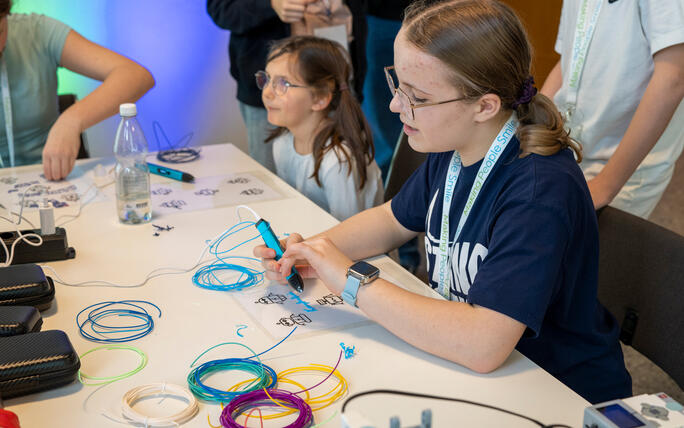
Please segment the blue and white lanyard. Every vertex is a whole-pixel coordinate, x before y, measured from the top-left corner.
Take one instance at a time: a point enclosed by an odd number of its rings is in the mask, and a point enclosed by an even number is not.
[[[439,277],[438,292],[448,300],[450,299],[451,262],[454,249],[464,225],[485,182],[502,154],[514,135],[518,125],[517,116],[513,112],[492,143],[479,169],[460,218],[454,238],[454,247],[450,252],[448,247],[449,239],[449,214],[454,191],[462,166],[460,154],[455,151],[451,159],[445,182],[441,225],[440,232],[440,243],[435,264]]]
[[[9,154],[9,160],[11,168],[15,166],[14,141],[12,113],[7,68],[4,54],[0,58],[0,82],[2,93],[2,98],[5,121],[6,135]],[[2,155],[0,152],[0,167],[5,167],[4,163],[2,159]]]
[[[574,112],[577,101],[580,82],[589,48],[604,0],[582,0],[580,7],[576,25],[573,43],[572,55],[570,60],[568,82],[565,112],[569,120]]]

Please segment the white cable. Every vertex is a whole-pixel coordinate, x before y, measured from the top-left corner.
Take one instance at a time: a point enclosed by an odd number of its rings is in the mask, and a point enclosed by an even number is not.
[[[0,267],[7,267],[11,265],[13,260],[16,245],[21,241],[23,241],[29,245],[35,247],[42,245],[43,241],[42,237],[40,235],[33,233],[29,233],[24,235],[17,229],[18,236],[13,242],[9,251],[4,241],[4,239],[0,238],[0,243],[5,253],[5,262],[0,263]],[[37,242],[32,242],[27,238],[33,238],[37,238]]]
[[[99,187],[98,188],[95,184],[91,184],[79,197],[79,205],[76,214],[72,214],[60,216],[55,220],[56,226],[60,227],[74,220],[79,217],[82,211],[83,207],[87,205],[97,198],[97,191],[92,198],[87,201],[83,202],[82,201],[91,189],[100,189],[105,186]],[[59,220],[65,218],[70,218],[70,220],[67,220],[61,223],[58,223]]]
[[[206,253],[213,243],[223,235],[229,229],[227,229],[216,235],[213,239],[205,241],[205,246],[195,264],[188,268],[163,267],[155,269],[148,274],[143,281],[135,284],[119,284],[101,280],[84,281],[77,283],[69,283],[61,278],[52,267],[45,265],[40,266],[45,270],[49,270],[54,276],[53,280],[58,283],[63,285],[76,287],[83,286],[117,287],[120,288],[137,288],[142,286],[152,279],[160,276],[186,273],[202,265],[215,260],[211,258],[203,260]],[[162,272],[168,270],[170,272]]]
[[[23,215],[20,219],[20,223],[22,220],[27,223],[34,229],[36,228],[34,224],[27,218]],[[2,219],[14,225],[16,224],[12,219],[4,216],[0,216],[0,219]],[[10,212],[10,216],[12,215],[16,215],[18,214],[14,212]]]
[[[239,210],[242,208],[242,209],[246,209],[248,210],[252,213],[255,218],[255,222],[258,222],[261,218],[253,209],[245,205],[238,205],[236,208],[236,214],[238,218],[239,221],[242,221]]]
[[[73,287],[88,286],[114,287],[121,288],[137,288],[143,286],[150,280],[157,277],[165,275],[172,275],[186,273],[212,260],[202,260],[209,247],[208,244],[202,252],[198,260],[192,267],[188,268],[163,267],[155,269],[148,274],[143,281],[133,284],[121,284],[113,283],[108,281],[100,280],[85,281],[77,283],[69,283],[61,278],[52,267],[45,265],[39,265],[45,270],[52,272],[54,281],[60,284]],[[168,272],[158,272],[164,270],[171,270]]]
[[[22,241],[31,246],[37,247],[43,244],[43,240],[41,235],[34,233],[30,233],[23,235],[19,228],[21,221],[24,217],[23,214],[24,202],[27,191],[38,184],[34,184],[25,189],[21,199],[21,205],[19,213],[17,214],[13,212],[8,208],[10,219],[3,217],[2,218],[7,220],[11,223],[16,226],[17,237],[13,242],[10,249],[8,249],[4,241],[4,239],[0,238],[0,244],[5,254],[5,262],[0,263],[0,267],[7,267],[11,265],[13,260],[16,245]],[[12,214],[16,214],[18,217],[16,224],[11,218]],[[28,239],[31,238],[37,238],[37,241],[33,242]]]
[[[138,386],[128,391],[122,398],[122,415],[131,423],[146,426],[179,426],[193,418],[198,412],[199,408],[197,400],[193,394],[187,389],[181,386],[164,382]],[[145,416],[133,409],[133,405],[146,397],[162,396],[179,397],[188,403],[186,408],[173,415],[161,417],[157,417]]]

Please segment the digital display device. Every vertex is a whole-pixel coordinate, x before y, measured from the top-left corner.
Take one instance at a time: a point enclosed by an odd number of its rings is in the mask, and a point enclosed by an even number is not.
[[[604,407],[598,407],[596,410],[620,428],[632,428],[645,427],[646,425],[632,414],[626,409],[618,404],[611,404]]]

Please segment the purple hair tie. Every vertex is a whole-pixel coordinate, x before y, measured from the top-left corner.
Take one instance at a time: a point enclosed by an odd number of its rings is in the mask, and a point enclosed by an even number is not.
[[[513,102],[512,107],[515,109],[520,105],[529,103],[536,94],[538,89],[534,85],[534,78],[530,75],[524,82],[522,88],[522,92],[520,96]]]

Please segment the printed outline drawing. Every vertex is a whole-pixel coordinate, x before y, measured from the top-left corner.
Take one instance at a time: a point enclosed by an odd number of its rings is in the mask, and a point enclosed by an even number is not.
[[[220,191],[218,190],[220,189],[213,189],[205,188],[198,191],[194,192],[195,195],[202,196],[212,196]]]
[[[339,296],[336,295],[332,293],[322,297],[321,299],[317,299],[316,302],[320,305],[331,305],[331,306],[344,304],[344,300]]]
[[[240,192],[241,195],[246,195],[250,196],[255,195],[259,195],[264,193],[264,190],[260,188],[248,188],[250,189],[246,189]]]
[[[296,314],[292,313],[289,317],[282,317],[275,325],[281,325],[287,327],[291,327],[295,325],[303,326],[313,321],[305,314]]]
[[[265,296],[260,298],[256,301],[253,303],[258,304],[282,304],[288,299],[285,295],[273,293],[274,292],[270,292],[269,294]]]
[[[169,208],[174,208],[180,210],[184,209],[181,207],[189,205],[183,200],[169,200],[171,201],[166,201],[160,204],[160,207]]]
[[[150,192],[151,195],[160,196],[165,196],[171,193],[173,193],[173,189],[162,187],[158,187],[160,188],[152,189]]]
[[[237,178],[230,179],[225,182],[228,184],[245,184],[250,182],[250,179],[245,177],[235,177]]]

